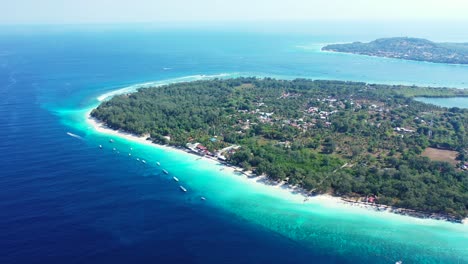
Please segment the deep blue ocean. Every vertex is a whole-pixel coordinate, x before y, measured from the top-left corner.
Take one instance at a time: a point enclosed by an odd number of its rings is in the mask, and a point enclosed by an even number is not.
[[[30,28],[19,30],[1,28],[0,33],[0,263],[394,263],[401,258],[410,260],[403,263],[468,263],[468,252],[461,244],[468,242],[467,228],[447,226],[445,239],[434,238],[438,245],[417,251],[415,245],[391,239],[379,242],[366,231],[347,237],[345,216],[318,230],[298,222],[294,224],[283,219],[303,219],[300,213],[279,213],[269,217],[268,213],[248,209],[245,203],[238,205],[234,201],[242,201],[243,192],[233,192],[222,202],[203,203],[192,193],[203,192],[202,184],[186,180],[187,186],[195,191],[184,195],[153,166],[146,166],[110,149],[107,136],[89,133],[79,117],[87,109],[98,104],[97,97],[104,93],[138,83],[210,76],[270,76],[280,78],[338,79],[382,83],[397,83],[468,88],[468,66],[435,64],[320,52],[321,44],[356,40],[350,35],[299,33],[262,33],[254,32],[194,30],[83,29],[48,30],[43,28]],[[134,155],[164,161],[182,181],[189,175],[204,175],[203,169],[194,173],[188,163],[174,164],[178,159],[162,152],[135,149]],[[375,245],[374,250],[354,245],[363,241]],[[121,141],[114,145],[120,149],[128,149],[129,143]],[[400,233],[398,224],[387,231],[391,235]],[[451,237],[459,242],[452,246]],[[106,144],[101,151],[97,144]],[[422,236],[421,241],[432,240]],[[341,234],[331,238],[328,234]]]

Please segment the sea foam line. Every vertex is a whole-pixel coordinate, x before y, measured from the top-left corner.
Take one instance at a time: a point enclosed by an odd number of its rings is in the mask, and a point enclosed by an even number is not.
[[[97,100],[100,102],[110,99],[114,96],[133,92],[141,88],[157,87],[169,84],[192,81],[203,80],[208,80],[218,78],[224,78],[233,77],[238,75],[238,73],[219,73],[221,74],[205,75],[201,74],[197,75],[192,75],[164,80],[141,83],[129,86],[116,90],[105,93],[97,97]]]

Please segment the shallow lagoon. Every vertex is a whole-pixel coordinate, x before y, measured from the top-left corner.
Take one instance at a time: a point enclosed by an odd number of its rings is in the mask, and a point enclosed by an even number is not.
[[[436,105],[438,106],[451,108],[452,107],[464,108],[468,108],[468,97],[463,97],[443,98],[434,98],[420,97],[416,97],[415,100],[426,103]]]

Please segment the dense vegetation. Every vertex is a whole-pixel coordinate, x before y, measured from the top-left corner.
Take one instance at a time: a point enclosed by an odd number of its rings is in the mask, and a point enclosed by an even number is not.
[[[334,44],[323,47],[323,50],[342,52],[359,54],[375,56],[397,58],[411,60],[434,62],[439,63],[462,64],[468,64],[468,43],[436,43],[428,40],[415,38],[383,38],[367,43],[356,42],[348,44]]]
[[[253,171],[258,175],[264,174],[274,180],[285,180],[292,184],[296,184],[314,193],[330,193],[341,196],[353,197],[376,196],[378,203],[461,217],[467,216],[468,196],[468,173],[456,168],[448,163],[432,161],[420,155],[426,147],[459,151],[459,161],[465,161],[468,144],[468,111],[456,108],[446,109],[411,100],[411,96],[466,95],[465,90],[379,85],[352,82],[330,81],[315,81],[300,79],[289,81],[271,79],[237,78],[238,79],[202,81],[174,84],[162,87],[142,89],[135,93],[117,96],[103,103],[92,112],[92,116],[106,123],[109,127],[151,137],[154,142],[179,146],[184,146],[189,142],[200,142],[213,153],[233,144],[240,145],[239,149],[224,154],[229,162]]]

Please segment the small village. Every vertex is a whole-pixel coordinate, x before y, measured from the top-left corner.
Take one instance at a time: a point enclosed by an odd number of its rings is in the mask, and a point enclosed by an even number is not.
[[[280,114],[275,113],[274,109],[262,101],[254,103],[255,109],[249,110],[237,110],[237,114],[229,116],[237,121],[232,125],[232,129],[239,135],[244,135],[258,124],[293,128],[300,134],[308,131],[312,131],[316,128],[324,129],[331,128],[333,117],[344,112],[355,112],[364,111],[369,115],[375,118],[363,120],[368,126],[380,127],[383,121],[398,118],[391,114],[392,109],[381,102],[364,99],[355,100],[352,95],[339,98],[330,95],[325,97],[310,99],[309,103],[296,111],[302,116],[299,118],[288,118]],[[221,146],[221,149],[206,146],[190,137],[185,147],[197,155],[214,157],[221,161],[228,161],[233,154],[242,147],[240,145],[230,144],[223,142],[223,134],[212,136],[207,143],[211,146]],[[392,129],[394,136],[410,136],[415,133],[418,125],[433,125],[418,116],[414,118],[412,126],[397,126]],[[276,100],[285,100],[296,99],[304,95],[297,93],[284,92]],[[292,142],[288,140],[276,142],[278,146],[291,147]],[[462,162],[457,165],[462,170],[468,170],[468,162],[464,163]],[[408,105],[397,105],[398,109],[408,107]],[[164,136],[169,140],[171,136]]]
[[[456,109],[451,111],[415,101],[404,94],[428,94],[454,93],[459,91],[408,87],[395,87],[352,82],[299,80],[285,81],[270,79],[240,78],[231,80],[218,80],[143,90],[130,96],[118,98],[118,109],[111,100],[93,112],[96,118],[103,117],[110,127],[126,129],[140,135],[147,134],[149,139],[158,144],[167,144],[236,168],[240,173],[255,177],[265,177],[274,183],[295,186],[306,191],[310,195],[325,193],[348,198],[362,204],[379,206],[383,204],[404,208],[425,210],[434,212],[443,205],[435,202],[429,207],[414,194],[404,194],[425,177],[434,177],[439,181],[456,181],[459,173],[468,168],[463,153],[458,146],[464,144],[464,139],[458,136],[464,128],[464,112]],[[442,190],[434,191],[431,186],[433,178],[421,183],[424,187],[416,192],[445,197]],[[133,118],[131,124],[119,118],[121,109],[126,109],[124,114]],[[449,215],[461,214],[458,207],[454,207]],[[396,185],[395,178],[404,179],[404,185]],[[172,94],[173,88],[178,89],[177,95]],[[148,98],[160,103],[154,104]],[[129,115],[128,109],[135,109]],[[141,105],[138,109],[132,105]],[[148,109],[142,113],[141,108]]]

